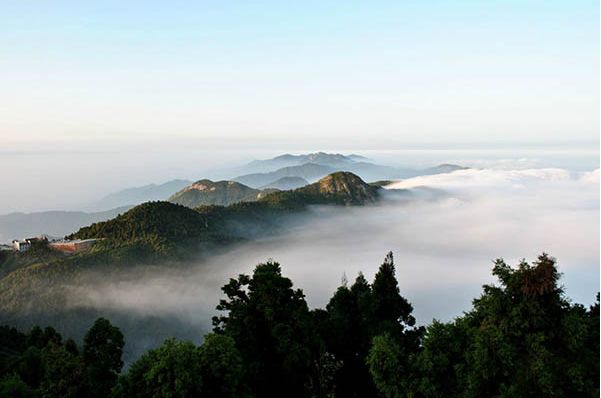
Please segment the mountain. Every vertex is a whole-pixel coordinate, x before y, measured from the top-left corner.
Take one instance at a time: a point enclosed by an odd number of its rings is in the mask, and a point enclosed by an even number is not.
[[[286,177],[291,177],[302,178],[311,182],[337,171],[351,172],[366,180],[396,179],[412,177],[419,174],[417,171],[410,169],[401,169],[388,166],[378,165],[366,162],[359,162],[349,161],[347,162],[342,162],[335,166],[331,164],[327,166],[315,163],[308,163],[297,166],[286,167],[267,173],[261,173],[249,174],[236,177],[234,180],[252,187],[261,187],[266,186],[276,180]]]
[[[314,163],[308,163],[297,166],[293,166],[281,168],[275,171],[264,173],[256,173],[239,176],[233,179],[233,180],[255,188],[265,186],[276,180],[286,177],[297,177],[302,178],[308,181],[314,181],[337,170],[335,168]]]
[[[353,154],[345,155],[337,153],[317,152],[297,155],[285,154],[270,159],[254,160],[244,166],[222,170],[220,174],[228,179],[232,179],[253,188],[264,187],[283,177],[299,177],[313,183],[318,179],[336,171],[349,171],[368,181],[381,180],[393,180],[433,174],[446,173],[461,169],[461,166],[446,164],[422,170],[418,169],[388,166],[372,163],[365,157]]]
[[[236,181],[254,188],[265,187],[277,180],[286,177],[297,177],[312,182],[336,171],[342,171],[354,173],[364,180],[372,181],[377,180],[396,180],[418,176],[445,173],[463,169],[464,167],[451,164],[444,164],[421,170],[417,169],[393,167],[366,162],[364,158],[357,155],[345,155],[319,152],[305,155],[281,155],[271,159],[253,161],[248,165],[254,169],[260,168],[267,169],[283,166],[273,171],[245,174],[232,179]]]
[[[270,159],[260,160],[254,160],[245,166],[247,170],[252,170],[252,173],[261,173],[270,172],[284,167],[299,166],[308,163],[313,163],[334,168],[338,168],[345,165],[360,161],[368,160],[361,156],[353,154],[349,155],[336,154],[321,152],[315,153],[302,154],[298,155],[286,154],[280,155]]]
[[[137,206],[126,212],[110,220],[93,224],[80,229],[69,237],[82,239],[93,238],[110,239],[117,242],[127,242],[137,240],[162,239],[171,243],[180,243],[193,238],[206,238],[208,229],[205,218],[199,213],[182,205],[159,201],[160,202],[147,202]]]
[[[321,179],[317,182],[306,187],[300,188],[296,191],[323,198],[327,201],[339,204],[343,203],[347,205],[361,205],[376,202],[378,195],[378,188],[365,183],[361,178],[354,174],[349,172],[336,172]]]
[[[429,175],[449,173],[454,171],[461,170],[465,170],[470,168],[462,166],[461,166],[453,164],[441,164],[434,167],[429,168],[422,171],[421,175]]]
[[[286,208],[288,209],[301,208],[308,205],[327,204],[344,205],[363,205],[375,202],[379,195],[380,188],[368,184],[355,174],[348,172],[336,172],[327,176],[312,184],[290,191],[279,191],[266,196],[259,201],[262,202],[268,202],[273,208]]]
[[[192,208],[205,205],[219,205],[226,206],[234,203],[248,201],[255,201],[267,194],[273,192],[273,188],[266,191],[255,189],[234,181],[220,181],[214,182],[207,179],[202,179],[188,186],[171,196],[168,200],[173,203],[180,204]]]
[[[51,211],[28,213],[12,213],[0,216],[0,242],[8,242],[18,238],[23,238],[45,234],[51,236],[63,236],[86,225],[93,223],[110,219],[128,210],[132,206],[123,206],[106,211],[98,212],[60,211]]]
[[[109,194],[91,206],[96,209],[109,209],[129,205],[134,205],[149,201],[165,200],[171,195],[191,183],[191,181],[179,179],[175,179],[158,185],[153,184],[125,189]]]
[[[266,189],[273,188],[279,190],[289,190],[298,188],[309,184],[309,182],[303,178],[299,177],[283,177],[263,186],[261,189]]]
[[[194,209],[170,202],[148,202],[137,206],[113,219],[93,224],[82,228],[67,238],[74,239],[100,238],[104,240],[96,245],[91,253],[82,255],[75,261],[79,263],[91,261],[96,264],[100,259],[105,263],[114,263],[150,261],[168,256],[173,259],[183,256],[198,255],[198,247],[202,244],[221,244],[271,233],[280,227],[279,218],[302,211],[309,205],[323,204],[344,205],[364,205],[377,201],[379,188],[371,186],[352,173],[338,172],[327,176],[315,183],[290,191],[277,191],[266,194],[253,202],[240,201],[229,206],[205,205]],[[201,180],[198,184],[206,186],[202,189],[211,192],[211,186]]]
[[[169,202],[148,202],[137,206],[113,219],[93,224],[82,228],[67,238],[74,239],[101,238],[102,242],[96,245],[89,257],[97,256],[101,252],[105,253],[100,257],[106,260],[106,255],[113,261],[151,259],[155,256],[173,255],[197,246],[202,243],[221,244],[260,235],[265,235],[277,230],[280,217],[296,213],[305,209],[309,205],[322,204],[345,205],[364,205],[377,201],[379,188],[371,186],[352,173],[344,172],[337,172],[323,178],[317,182],[295,190],[270,192],[252,202],[239,201],[228,206],[206,205],[192,209],[183,205]],[[211,183],[204,179],[194,184],[203,185],[201,192],[207,191],[211,192],[212,184],[237,186],[228,182]],[[188,252],[198,254],[196,249]],[[85,259],[86,255],[82,255],[79,260]]]
[[[211,175],[220,179],[230,179],[234,176],[240,176],[249,174],[268,173],[275,171],[282,168],[298,166],[308,163],[312,163],[330,167],[335,170],[339,170],[342,166],[356,162],[366,162],[368,159],[362,156],[354,154],[345,155],[334,153],[316,152],[314,153],[300,154],[296,155],[290,154],[284,154],[272,158],[255,160],[243,165],[216,170],[211,171]],[[267,181],[260,186],[267,184],[272,181]]]
[[[344,172],[337,172],[323,178],[317,182],[291,191],[277,191],[266,194],[253,202],[238,202],[228,206],[206,205],[194,209],[170,202],[148,202],[137,206],[113,219],[84,227],[68,237],[74,239],[101,238],[105,240],[98,250],[108,250],[126,245],[143,243],[147,249],[169,252],[174,247],[185,245],[189,243],[212,242],[220,240],[231,241],[248,235],[245,227],[268,226],[277,220],[279,216],[302,210],[308,205],[319,204],[352,205],[362,205],[375,202],[378,197],[379,188],[371,186],[352,173]],[[201,192],[207,191],[211,192],[212,184],[245,187],[240,184],[225,182],[212,183],[204,179],[194,184],[203,185]]]
[[[273,189],[288,190],[304,186],[334,171],[332,168],[314,163],[308,163],[298,166],[286,167],[273,172],[246,175],[235,178],[240,184],[233,182],[231,186],[226,181],[214,182],[204,179],[205,185],[213,184],[215,191],[185,190],[192,186],[188,180],[174,180],[158,185],[153,184],[135,188],[126,189],[112,194],[97,202],[96,206],[101,208],[112,207],[108,210],[95,212],[67,211],[52,211],[29,213],[13,213],[0,216],[0,242],[8,242],[13,239],[44,234],[52,236],[63,236],[83,226],[112,218],[132,207],[131,205],[152,200],[162,200],[167,199],[191,207],[210,204],[226,205],[240,201],[255,201],[268,195]],[[317,153],[304,155],[283,155],[270,160],[289,162],[296,162],[311,159],[319,161],[333,161],[348,162],[342,170],[352,172],[367,181],[384,180],[396,180],[413,176],[446,173],[467,168],[452,164],[443,164],[423,170],[400,169],[363,162],[361,156]],[[118,203],[126,206],[117,207]],[[260,187],[256,189],[249,186]]]

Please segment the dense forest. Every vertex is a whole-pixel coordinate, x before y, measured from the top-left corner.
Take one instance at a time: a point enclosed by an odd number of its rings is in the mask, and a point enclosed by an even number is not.
[[[125,369],[122,359],[124,338],[118,327],[103,318],[98,319],[87,332],[81,345],[70,339],[65,340],[53,327],[35,327],[26,334],[9,326],[0,326],[0,397],[405,397],[599,397],[599,294],[595,304],[588,308],[569,302],[560,286],[555,259],[543,253],[533,264],[523,262],[512,268],[499,258],[492,269],[499,284],[484,286],[481,296],[473,301],[473,308],[449,323],[435,321],[426,327],[417,326],[410,302],[399,293],[392,253],[388,253],[371,283],[360,273],[352,284],[344,282],[333,295],[324,309],[309,309],[302,291],[283,275],[279,264],[273,261],[257,265],[252,275],[240,275],[223,286],[224,297],[217,306],[218,315],[213,318],[214,329],[200,346],[168,338],[160,347],[148,351]]]

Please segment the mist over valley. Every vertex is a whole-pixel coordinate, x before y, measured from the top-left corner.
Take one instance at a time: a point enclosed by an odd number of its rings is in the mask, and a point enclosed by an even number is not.
[[[281,264],[283,273],[302,289],[310,307],[322,308],[344,280],[353,280],[361,271],[369,280],[373,277],[385,253],[392,251],[395,255],[400,290],[413,303],[418,324],[428,324],[434,319],[448,321],[466,311],[483,284],[493,282],[490,273],[494,258],[502,257],[513,263],[523,258],[532,259],[544,251],[557,256],[567,294],[576,302],[589,303],[597,291],[599,252],[599,171],[576,172],[558,168],[520,169],[466,168],[455,167],[440,174],[431,174],[379,182],[378,201],[357,202],[359,206],[324,204],[307,199],[306,210],[280,213],[254,213],[253,218],[222,219],[235,240],[223,245],[218,238],[202,245],[184,257],[168,254],[148,261],[134,259],[111,264],[111,258],[94,260],[93,266],[78,266],[75,278],[68,270],[57,272],[50,263],[45,276],[19,276],[19,270],[0,281],[4,287],[20,293],[3,296],[0,310],[11,323],[27,327],[37,324],[51,324],[66,335],[81,338],[88,324],[99,316],[106,316],[123,331],[126,337],[125,359],[130,361],[170,336],[201,342],[203,335],[211,330],[211,317],[217,313],[215,307],[223,296],[221,286],[240,273],[250,274],[255,265],[271,259]],[[226,206],[241,199],[217,203]],[[254,197],[250,203],[264,203]],[[190,207],[204,206],[200,201]]]

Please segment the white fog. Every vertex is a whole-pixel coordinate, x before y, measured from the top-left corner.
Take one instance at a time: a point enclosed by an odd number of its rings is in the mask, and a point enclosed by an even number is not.
[[[599,269],[599,171],[574,173],[561,169],[496,170],[484,169],[457,171],[449,174],[412,178],[386,188],[412,188],[412,195],[390,195],[381,205],[358,208],[313,208],[316,217],[282,235],[243,245],[182,271],[156,270],[145,277],[115,281],[99,277],[92,286],[69,287],[76,293],[71,304],[123,310],[144,315],[174,315],[183,321],[207,330],[216,305],[221,297],[220,286],[239,273],[250,273],[257,263],[272,259],[282,264],[283,273],[305,292],[309,306],[323,307],[345,275],[351,283],[360,270],[370,280],[388,251],[394,252],[401,291],[412,303],[419,323],[426,324],[434,318],[448,320],[469,309],[471,300],[479,295],[482,284],[495,281],[491,276],[492,261],[500,256],[513,266],[522,258],[531,261],[544,251],[558,258],[560,271],[567,274],[563,282],[568,296],[577,302],[591,304],[598,289]]]

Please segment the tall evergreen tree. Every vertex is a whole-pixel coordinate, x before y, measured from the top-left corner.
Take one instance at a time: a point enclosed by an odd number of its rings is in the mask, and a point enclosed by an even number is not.
[[[123,335],[119,329],[111,324],[107,319],[99,318],[95,322],[85,335],[83,349],[83,359],[86,366],[87,374],[88,388],[87,395],[94,397],[106,397],[117,380],[118,375],[123,365],[122,356],[124,344],[124,339]]]
[[[372,288],[373,321],[372,326],[376,332],[375,334],[382,334],[385,332],[389,332],[393,335],[403,331],[405,326],[413,326],[415,323],[415,319],[411,314],[413,310],[411,305],[400,293],[397,280],[395,274],[395,267],[393,257],[393,253],[389,252],[386,257],[375,276]]]
[[[389,252],[374,278],[372,289],[372,313],[373,319],[371,324],[373,340],[370,354],[367,358],[370,372],[379,390],[388,397],[398,397],[412,381],[411,367],[420,348],[421,338],[425,329],[415,326],[415,319],[412,314],[413,309],[411,305],[400,293],[395,273],[395,267],[392,252]],[[386,383],[392,376],[393,380]]]
[[[336,374],[334,381],[336,396],[355,397],[370,397],[376,394],[375,387],[368,372],[365,360],[371,341],[371,300],[372,296],[371,287],[363,275],[359,275],[351,287],[343,286],[339,287],[329,302],[326,308],[328,316],[327,325],[323,330],[323,338],[326,344],[327,350],[333,354],[335,359],[341,362],[341,366]]]
[[[377,390],[369,371],[367,360],[373,338],[378,335],[389,334],[402,349],[405,356],[401,359],[406,362],[419,349],[419,340],[422,330],[414,327],[415,320],[411,314],[412,308],[408,301],[399,293],[392,252],[388,254],[376,274],[372,286],[368,283],[363,274],[359,274],[352,287],[340,286],[326,307],[329,318],[329,326],[324,333],[328,349],[342,365],[335,378],[337,396],[352,397],[370,397],[377,396]]]
[[[252,276],[240,275],[237,279],[233,279],[222,289],[228,298],[221,301],[217,309],[227,313],[214,319],[216,333],[224,333],[233,338],[246,366],[248,383],[258,396],[306,397],[314,349],[311,333],[309,312],[302,291],[294,289],[291,281],[281,275],[280,265],[275,262],[267,262],[256,267]]]

